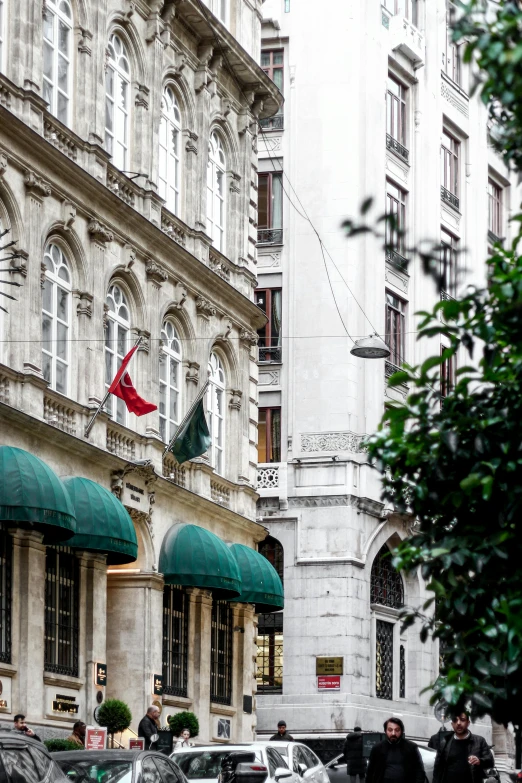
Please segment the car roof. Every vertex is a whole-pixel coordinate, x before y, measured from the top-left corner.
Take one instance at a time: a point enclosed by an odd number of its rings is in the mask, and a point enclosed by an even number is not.
[[[209,751],[214,750],[219,752],[226,749],[231,750],[244,750],[250,748],[256,749],[264,747],[267,743],[256,742],[254,743],[237,743],[233,745],[227,743],[196,746],[180,749],[180,752],[186,753],[202,751]]]
[[[131,761],[142,753],[150,754],[146,751],[138,750],[101,750],[94,752],[90,750],[81,749],[79,750],[52,752],[51,756],[57,760],[69,760],[98,759],[103,759],[107,758],[111,759]]]
[[[25,746],[28,744],[48,752],[46,747],[39,741],[13,730],[6,728],[2,728],[0,731],[0,743],[7,741],[17,743]]]

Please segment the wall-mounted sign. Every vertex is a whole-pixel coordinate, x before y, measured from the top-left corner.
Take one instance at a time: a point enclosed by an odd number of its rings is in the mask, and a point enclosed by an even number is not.
[[[0,702],[0,708],[5,709],[7,709],[8,703],[7,705],[7,700],[3,699],[1,699]]]
[[[341,675],[323,675],[317,677],[317,684],[318,690],[340,690],[341,684]]]
[[[343,657],[316,657],[316,675],[343,675]]]
[[[159,752],[163,752],[164,754],[169,755],[172,753],[173,747],[173,733],[169,730],[164,730],[160,729],[157,733],[158,733],[158,740],[155,746],[155,750]]]
[[[231,733],[231,723],[230,719],[219,718],[217,724],[217,737],[220,739],[226,740],[230,739]]]
[[[96,663],[95,675],[95,679],[96,685],[103,686],[107,685],[107,665],[103,663]]]
[[[135,509],[147,512],[149,507],[148,492],[146,488],[145,481],[142,477],[132,473],[132,475],[123,479],[123,483],[121,500],[125,505]]]
[[[78,714],[79,710],[79,706],[76,702],[74,696],[60,694],[56,694],[55,698],[52,702],[52,708],[53,712],[74,714]]]
[[[163,676],[158,674],[153,674],[153,691],[154,695],[162,695],[163,691]]]
[[[86,727],[85,742],[85,750],[103,750],[106,748],[107,736],[107,727],[95,727],[90,726]]]
[[[101,705],[103,701],[103,692],[98,690],[96,693],[96,700],[97,704]]]
[[[135,738],[129,738],[129,750],[145,750],[145,738],[141,737]]]

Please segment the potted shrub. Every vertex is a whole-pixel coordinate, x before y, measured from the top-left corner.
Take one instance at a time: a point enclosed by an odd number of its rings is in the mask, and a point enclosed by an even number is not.
[[[100,707],[98,715],[98,723],[102,726],[107,727],[108,732],[111,736],[111,745],[114,749],[114,733],[123,733],[130,725],[132,720],[132,716],[128,705],[124,702],[117,699],[107,699]]]
[[[179,737],[184,729],[190,729],[191,738],[196,737],[199,733],[199,723],[197,717],[193,712],[183,711],[170,716],[168,718],[169,727],[175,737]]]
[[[65,739],[61,738],[53,738],[46,740],[44,740],[44,744],[51,753],[55,752],[77,750],[82,750],[82,748],[76,743],[70,740]]]

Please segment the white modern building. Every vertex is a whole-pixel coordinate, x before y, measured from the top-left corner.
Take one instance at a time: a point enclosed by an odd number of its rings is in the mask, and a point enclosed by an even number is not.
[[[369,465],[360,440],[377,428],[387,400],[408,390],[386,388],[386,379],[403,360],[413,364],[439,350],[438,344],[416,343],[416,311],[432,307],[440,295],[416,261],[407,264],[407,247],[425,238],[444,243],[445,296],[452,296],[466,281],[484,282],[488,243],[509,236],[508,220],[514,197],[507,170],[488,144],[487,113],[477,98],[469,97],[470,75],[449,35],[448,20],[453,9],[443,0],[334,1],[326,7],[309,0],[267,0],[263,7],[262,66],[284,93],[284,105],[278,114],[262,122],[263,133],[259,140],[258,302],[269,318],[259,335],[259,486],[258,520],[270,530],[273,560],[284,577],[286,600],[284,612],[259,618],[258,655],[258,732],[271,733],[282,717],[293,735],[337,739],[358,724],[365,730],[382,730],[382,721],[392,713],[402,716],[410,736],[426,739],[438,729],[425,687],[437,677],[440,656],[437,643],[421,644],[415,628],[402,633],[397,619],[401,603],[420,605],[429,596],[420,577],[395,574],[385,554],[407,533],[407,524],[381,503],[378,472]],[[376,199],[370,217],[392,211],[407,234],[405,245],[385,254],[382,242],[369,235],[348,242],[340,225],[346,217],[356,217],[366,196]],[[383,336],[392,352],[388,360],[363,360],[350,355],[354,340],[375,332]],[[336,658],[329,668],[339,679],[318,679],[322,658]],[[465,276],[456,276],[457,251],[465,249]],[[444,367],[450,385],[455,367]],[[481,724],[479,731],[490,737],[492,728]],[[497,754],[504,740],[495,737]]]

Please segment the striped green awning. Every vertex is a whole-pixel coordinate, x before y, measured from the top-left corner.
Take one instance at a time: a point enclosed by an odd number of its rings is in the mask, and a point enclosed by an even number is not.
[[[268,613],[281,610],[284,606],[284,592],[281,580],[277,572],[270,562],[261,554],[255,550],[242,544],[234,543],[229,546],[238,564],[242,582],[242,590],[240,596],[230,599],[235,602],[251,603],[255,605],[256,613]]]

